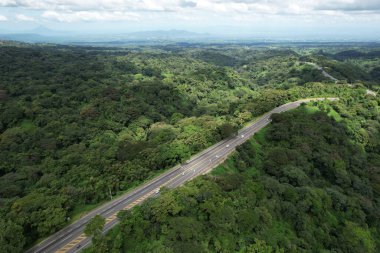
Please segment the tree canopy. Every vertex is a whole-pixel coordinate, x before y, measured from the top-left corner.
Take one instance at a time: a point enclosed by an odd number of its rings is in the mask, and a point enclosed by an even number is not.
[[[378,98],[366,94],[365,85],[376,89],[377,58],[376,49],[364,48],[361,56],[355,60],[351,53],[337,54],[346,50],[330,47],[294,47],[286,46],[275,48],[235,45],[202,45],[132,46],[127,48],[20,44],[2,41],[0,48],[0,223],[4,235],[1,239],[1,248],[6,252],[22,252],[39,240],[52,234],[96,206],[136,186],[169,168],[186,160],[192,155],[232,135],[249,121],[284,103],[306,97],[337,96],[343,100],[344,104],[325,105],[321,110],[347,125],[345,130],[352,140],[375,153],[377,149]],[[354,185],[364,192],[368,191],[366,183],[346,173],[348,161],[336,159],[331,163],[320,158],[319,162],[332,167],[323,174],[340,185]],[[276,147],[267,154],[273,161],[264,164],[268,174],[277,176],[276,166],[282,166],[279,156],[289,161],[295,154]],[[191,245],[195,250],[203,246],[197,237],[186,232],[194,229],[188,220],[178,219],[185,231],[174,224],[166,226],[177,231],[172,237],[184,233],[184,239],[200,242]],[[297,165],[289,164],[285,173],[291,182],[304,185],[311,181]],[[333,74],[342,79],[342,83],[334,84],[306,63],[312,61],[334,70]],[[211,216],[214,225],[224,222],[223,218],[233,221],[232,207],[225,207]],[[235,191],[242,182],[237,175],[219,181],[226,191]],[[261,216],[248,217],[247,221],[257,219],[270,220],[267,209],[260,210]],[[220,248],[227,247],[231,234],[214,243]],[[172,198],[166,204],[172,207],[173,216],[181,209]],[[246,159],[238,162],[240,168],[252,166],[253,161]],[[375,163],[370,165],[372,181],[378,177]],[[249,241],[250,248],[261,247],[265,243]],[[166,219],[165,215],[156,210],[155,219]],[[345,85],[344,80],[355,80],[355,86]],[[279,138],[286,134],[281,132],[272,133]],[[380,188],[374,184],[373,191],[378,193]],[[357,103],[356,98],[366,99]],[[204,208],[212,208],[208,202]],[[3,231],[15,231],[9,235]],[[273,244],[267,243],[275,251]]]
[[[293,111],[273,115],[272,123],[257,134],[249,141],[237,148],[236,152],[210,174],[198,178],[178,189],[164,192],[157,198],[149,200],[144,204],[120,215],[121,223],[104,238],[108,250],[115,249],[115,237],[118,238],[118,252],[374,252],[378,252],[380,245],[380,232],[379,157],[380,133],[378,100],[362,97],[333,103],[321,102],[305,105]],[[355,124],[361,124],[359,132],[371,134],[371,144],[365,139],[356,137],[356,132],[349,129]],[[359,111],[371,111],[370,115],[360,115]],[[338,111],[342,118],[337,117],[334,112]],[[375,103],[377,109],[370,110]],[[93,252],[93,248],[89,248],[86,252]]]

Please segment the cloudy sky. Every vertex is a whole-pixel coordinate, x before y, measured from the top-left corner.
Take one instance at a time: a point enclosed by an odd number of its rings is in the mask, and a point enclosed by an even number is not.
[[[0,0],[0,31],[27,31],[42,25],[51,29],[57,30],[96,33],[133,32],[131,31],[181,29],[197,32],[216,34],[236,34],[269,36],[273,35],[282,36],[311,36],[350,36],[376,39],[380,39],[380,0]]]

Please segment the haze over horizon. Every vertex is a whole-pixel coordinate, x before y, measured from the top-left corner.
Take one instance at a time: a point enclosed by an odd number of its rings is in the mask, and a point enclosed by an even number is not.
[[[157,0],[81,0],[77,1],[69,0],[56,1],[46,0],[37,1],[21,0],[0,0],[0,33],[18,33],[34,31],[35,27],[47,27],[44,32],[49,34],[49,29],[56,31],[65,31],[73,33],[90,34],[111,34],[158,30],[169,30],[174,29],[214,35],[236,36],[240,37],[255,36],[273,38],[308,38],[354,40],[380,40],[380,1],[374,0],[324,0],[318,1],[296,0]]]

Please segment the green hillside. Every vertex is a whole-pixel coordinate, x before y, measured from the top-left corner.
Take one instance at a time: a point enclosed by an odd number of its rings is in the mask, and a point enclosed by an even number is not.
[[[328,96],[341,97],[343,104],[333,104],[311,110],[324,112],[342,124],[346,124],[347,141],[360,145],[365,152],[370,145],[376,151],[378,124],[378,98],[366,94],[366,85],[376,89],[375,80],[362,73],[354,86],[348,86],[343,81],[337,84],[325,78],[320,72],[304,63],[305,59],[321,59],[335,65],[334,51],[328,54],[311,48],[278,47],[274,48],[236,45],[201,45],[132,46],[124,48],[83,46],[33,45],[9,42],[2,42],[0,49],[0,248],[5,252],[20,252],[57,231],[99,205],[137,186],[225,138],[255,118],[281,104],[302,98]],[[290,230],[292,225],[279,220],[276,226]],[[235,164],[231,166],[222,171],[237,171]],[[368,59],[363,58],[354,64],[363,65]],[[376,68],[361,68],[360,71],[376,71]],[[372,67],[378,58],[370,57]],[[348,72],[343,61],[340,69]],[[265,240],[270,246],[276,243]]]
[[[305,106],[289,112],[273,115],[272,124],[264,129],[248,142],[239,147],[229,159],[210,174],[197,179],[176,190],[164,191],[158,198],[150,200],[141,206],[120,214],[121,223],[106,236],[95,241],[95,245],[85,252],[359,252],[378,252],[380,248],[380,201],[380,140],[379,109],[376,100],[362,97],[328,105],[325,101],[314,105],[317,110],[311,110]],[[339,122],[325,110],[331,106],[336,109],[343,119]]]

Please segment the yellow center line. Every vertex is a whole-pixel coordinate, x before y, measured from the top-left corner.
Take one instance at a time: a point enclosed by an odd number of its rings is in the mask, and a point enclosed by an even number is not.
[[[77,244],[87,238],[83,232],[82,234],[81,234],[77,237],[75,238],[70,242],[55,252],[56,253],[64,253],[70,250],[71,249]]]
[[[201,160],[197,162],[185,169],[183,172],[172,178],[168,181],[161,185],[161,187],[167,185],[177,178],[183,175],[183,173],[187,172],[193,169],[193,167],[197,166],[200,163],[204,161]],[[219,151],[223,149],[223,148],[224,147],[220,148],[214,151]]]
[[[161,186],[147,193],[141,197],[125,207],[121,210],[126,210],[130,209],[141,202],[146,199],[150,196],[154,194],[157,190],[158,189],[166,185],[167,185],[177,178],[183,175],[183,173],[187,172],[191,170],[200,163],[204,161],[201,158],[201,160],[193,164],[188,167],[182,172],[161,185]],[[69,250],[78,243],[86,238],[83,234],[82,235],[75,238],[70,242],[57,251],[55,252],[58,253],[63,253],[68,251]],[[107,224],[111,222],[116,219],[117,219],[117,215],[113,214],[112,216],[106,218],[106,224]],[[219,151],[223,149],[223,147],[220,148],[213,151]]]
[[[194,167],[198,165],[200,163],[204,161],[201,160],[196,163],[195,163],[178,175],[174,177],[168,181],[164,183],[161,187],[167,185],[173,181],[174,180],[183,175],[184,172],[188,172],[189,171]],[[224,146],[220,147],[218,149],[214,150],[214,154],[216,152],[218,152],[224,149]],[[237,139],[233,141],[235,142],[234,143],[240,140],[241,139]]]
[[[160,188],[169,184],[179,177],[183,175],[191,170],[200,163],[204,161],[201,159],[197,162],[195,162],[191,165],[184,169],[181,173],[162,184],[158,187],[142,196],[138,199],[127,205],[121,210],[128,210],[149,197],[159,190]],[[82,241],[87,238],[84,233],[75,238],[70,242],[64,246],[60,249],[55,252],[57,253],[64,253],[71,249],[76,244]],[[244,128],[240,132],[252,128],[251,130],[255,129],[255,125],[268,115],[274,114],[274,110],[265,114],[254,122],[253,124]],[[219,147],[215,147],[215,150],[210,150],[208,151],[206,149],[202,155],[208,152],[215,153],[221,151],[224,147],[224,143]],[[118,218],[117,217],[117,212],[106,218],[107,224]],[[313,99],[305,99],[303,100],[299,100],[298,102],[306,101],[308,102]],[[239,138],[235,140],[232,143],[239,142]],[[224,159],[220,159],[222,160],[215,164],[220,164]],[[197,156],[195,160],[200,158],[202,156]],[[321,99],[316,98],[313,100],[325,100]],[[202,174],[204,174],[209,170],[205,170]],[[292,103],[288,103],[287,105]],[[215,165],[214,163],[211,164]],[[226,154],[227,155],[230,153]]]

